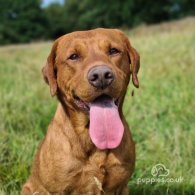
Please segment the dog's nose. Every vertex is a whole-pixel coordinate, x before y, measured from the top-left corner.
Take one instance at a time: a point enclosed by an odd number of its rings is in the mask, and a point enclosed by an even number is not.
[[[88,73],[88,80],[91,85],[98,89],[104,89],[110,85],[114,79],[114,76],[112,70],[108,66],[104,65],[98,65],[100,66],[96,66],[90,69]]]

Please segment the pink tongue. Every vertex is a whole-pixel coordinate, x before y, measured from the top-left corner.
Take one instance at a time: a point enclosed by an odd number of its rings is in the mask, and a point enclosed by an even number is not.
[[[93,143],[95,144],[97,148],[102,149],[109,149],[116,148],[120,143],[123,135],[124,129],[124,128],[119,115],[118,108],[113,101],[109,98],[104,98],[103,100],[92,103],[90,107],[90,122],[89,133]]]

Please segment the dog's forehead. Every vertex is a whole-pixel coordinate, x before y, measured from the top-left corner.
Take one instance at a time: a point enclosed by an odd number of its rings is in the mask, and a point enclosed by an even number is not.
[[[78,31],[70,33],[69,33],[65,35],[60,38],[60,43],[64,45],[71,45],[69,44],[75,41],[76,42],[86,42],[92,40],[92,41],[101,40],[106,40],[112,42],[119,43],[123,43],[124,34],[119,30],[115,29],[111,29],[97,28],[99,29],[95,29],[86,31]]]

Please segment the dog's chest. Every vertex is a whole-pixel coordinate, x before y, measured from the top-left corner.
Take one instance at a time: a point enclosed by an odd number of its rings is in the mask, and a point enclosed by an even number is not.
[[[96,151],[85,159],[74,158],[76,156],[68,156],[64,157],[63,155],[55,154],[53,157],[54,160],[52,160],[51,167],[44,165],[45,169],[40,171],[44,177],[43,176],[44,185],[51,191],[62,191],[66,192],[67,190],[76,189],[80,186],[82,186],[82,190],[91,186],[96,189],[102,186],[103,189],[112,190],[125,181],[128,177],[126,168],[122,165],[125,163],[121,161],[119,156],[113,152],[107,153],[103,151]],[[44,176],[47,175],[47,177]]]

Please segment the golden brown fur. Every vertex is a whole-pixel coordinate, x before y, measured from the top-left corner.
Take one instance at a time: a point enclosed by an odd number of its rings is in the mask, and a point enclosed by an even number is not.
[[[131,75],[135,87],[139,86],[137,75],[139,68],[139,56],[136,51],[130,44],[127,38],[121,31],[114,29],[95,29],[95,30],[76,32],[65,35],[55,41],[43,71],[44,78],[49,85],[52,96],[57,95],[59,102],[55,115],[48,128],[47,133],[38,150],[33,163],[32,173],[22,190],[22,195],[55,195],[89,195],[98,195],[102,194],[111,195],[115,195],[119,194],[124,195],[128,194],[127,184],[134,170],[135,158],[135,147],[128,126],[122,113],[122,106],[124,98]],[[115,98],[119,97],[119,113],[125,128],[124,134],[120,145],[114,149],[101,150],[95,147],[91,140],[88,132],[89,128],[89,114],[85,111],[79,108],[75,101],[75,95],[87,102],[91,102],[103,93]],[[90,68],[100,64],[105,64],[112,68],[115,78],[112,84],[104,90],[97,90],[87,82],[87,74]],[[119,49],[121,53],[111,56],[107,55],[110,47],[115,47]],[[77,60],[70,60],[69,56],[74,53],[79,53],[81,59]],[[98,186],[98,182],[102,184],[103,192]]]

